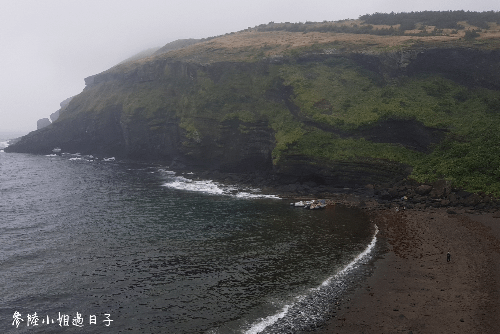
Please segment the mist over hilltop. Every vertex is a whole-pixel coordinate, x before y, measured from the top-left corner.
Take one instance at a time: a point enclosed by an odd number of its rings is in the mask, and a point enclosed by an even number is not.
[[[345,5],[329,1],[315,0],[305,2],[277,0],[273,1],[255,1],[246,3],[227,1],[212,3],[204,1],[192,1],[175,3],[153,0],[142,2],[131,0],[119,1],[115,0],[103,1],[90,0],[82,3],[57,0],[37,1],[32,0],[20,1],[7,0],[2,2],[2,8],[0,24],[3,32],[0,54],[8,81],[1,84],[3,96],[0,106],[0,113],[3,118],[0,129],[20,129],[24,132],[35,130],[37,120],[46,117],[59,108],[59,103],[68,97],[80,93],[84,86],[83,78],[99,73],[144,50],[161,46],[179,39],[202,39],[239,31],[267,22],[331,22],[349,18],[356,19],[361,15],[378,12],[382,13],[433,10],[456,10],[487,11],[500,9],[495,1],[459,1],[444,4],[434,1],[422,1],[415,3],[375,1],[355,3],[351,2]]]

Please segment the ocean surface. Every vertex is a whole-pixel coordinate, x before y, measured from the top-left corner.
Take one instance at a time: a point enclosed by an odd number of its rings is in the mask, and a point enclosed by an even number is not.
[[[197,180],[193,173],[175,173],[166,166],[127,163],[78,155],[46,156],[4,153],[5,139],[0,141],[0,333],[291,333],[321,325],[348,282],[350,274],[371,258],[376,241],[376,229],[363,212],[338,205],[322,210],[308,210],[290,207],[289,201],[260,193],[258,189],[242,189],[234,185],[223,185],[207,180]]]

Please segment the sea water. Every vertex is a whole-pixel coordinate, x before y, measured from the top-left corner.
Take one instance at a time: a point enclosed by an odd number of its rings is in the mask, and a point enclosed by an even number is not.
[[[330,307],[342,291],[350,271],[368,258],[376,242],[376,231],[363,212],[336,205],[320,211],[294,208],[277,196],[261,194],[258,189],[244,188],[199,179],[189,172],[173,172],[166,166],[127,163],[78,155],[40,156],[0,152],[0,333],[119,333],[291,333],[322,324],[330,311]]]

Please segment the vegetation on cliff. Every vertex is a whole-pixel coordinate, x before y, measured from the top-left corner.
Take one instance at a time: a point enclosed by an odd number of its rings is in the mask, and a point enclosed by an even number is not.
[[[500,196],[500,41],[499,13],[425,12],[405,14],[373,14],[349,21],[296,24],[270,24],[193,43],[145,58],[120,64],[87,80],[87,88],[73,99],[59,119],[43,131],[33,133],[10,150],[43,152],[54,145],[91,153],[111,153],[111,147],[130,157],[179,162],[184,165],[232,171],[260,168],[306,180],[346,184],[394,181],[408,176],[420,182],[443,179],[471,191],[481,191]],[[441,15],[452,17],[440,26],[435,19]],[[392,29],[400,31],[386,36],[376,30]]]
[[[330,32],[356,34],[389,35],[430,36],[452,34],[458,34],[458,30],[465,30],[471,26],[476,27],[477,31],[490,28],[490,24],[500,24],[500,13],[492,11],[479,13],[460,10],[461,11],[431,11],[404,13],[382,13],[368,14],[360,16],[359,20],[346,20],[338,22],[329,22],[317,23],[313,22],[297,23],[277,23],[271,22],[267,24],[262,24],[252,29],[259,31],[278,31],[301,32],[305,33],[310,32]]]

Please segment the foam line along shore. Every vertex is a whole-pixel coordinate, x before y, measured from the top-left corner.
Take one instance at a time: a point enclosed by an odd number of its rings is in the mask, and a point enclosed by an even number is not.
[[[500,321],[498,317],[500,310],[500,213],[496,210],[485,212],[474,212],[461,208],[452,210],[445,208],[394,210],[395,208],[376,208],[371,208],[375,220],[380,229],[380,238],[386,241],[388,246],[382,257],[375,262],[374,272],[356,289],[351,291],[346,301],[339,310],[317,333],[383,333],[394,332],[431,333],[500,333]],[[450,262],[446,260],[448,251],[451,256]]]
[[[309,289],[305,294],[297,296],[294,301],[286,305],[277,313],[260,320],[252,325],[250,329],[246,330],[244,334],[297,332],[308,331],[322,324],[333,310],[335,306],[334,301],[341,300],[346,291],[351,287],[352,283],[360,283],[354,280],[355,271],[362,265],[367,264],[373,257],[377,242],[378,226],[374,225],[374,231],[372,239],[365,249],[361,252],[350,262],[346,266],[324,281],[317,287]]]

